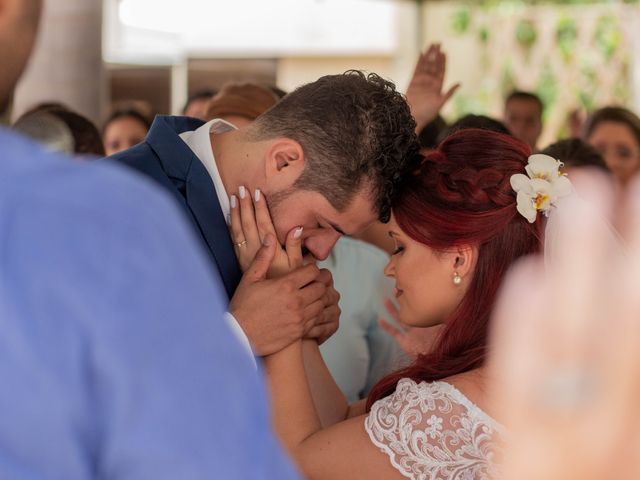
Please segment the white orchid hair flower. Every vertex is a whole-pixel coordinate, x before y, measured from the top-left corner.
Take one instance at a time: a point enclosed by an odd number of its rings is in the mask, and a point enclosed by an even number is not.
[[[563,163],[547,155],[541,154],[534,154],[529,157],[528,164],[525,168],[526,174],[515,174],[511,176],[510,183],[517,195],[517,211],[531,223],[535,222],[539,211],[547,217],[559,198],[563,197],[571,193],[572,185],[566,175],[561,172]]]

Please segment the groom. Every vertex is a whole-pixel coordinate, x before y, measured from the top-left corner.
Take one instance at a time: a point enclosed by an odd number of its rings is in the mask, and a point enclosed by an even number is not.
[[[230,208],[229,197],[264,193],[268,201],[278,240],[282,244],[291,229],[303,226],[303,247],[318,260],[326,259],[340,235],[357,233],[376,220],[386,221],[390,213],[391,202],[400,178],[410,167],[411,159],[418,149],[414,120],[404,99],[393,84],[374,74],[365,75],[358,71],[326,76],[293,91],[249,126],[239,129],[221,120],[214,120],[207,123],[187,117],[158,116],[154,122],[145,142],[110,158],[129,166],[150,177],[171,192],[186,213],[208,254],[212,266],[220,276],[233,306],[233,297],[241,277],[227,225]],[[239,313],[232,311],[254,349],[263,354],[274,353],[272,345],[263,345],[263,337],[251,327],[258,324],[272,333],[286,330],[280,327],[286,319],[270,316],[267,306]],[[337,322],[337,318],[325,319],[321,323]]]

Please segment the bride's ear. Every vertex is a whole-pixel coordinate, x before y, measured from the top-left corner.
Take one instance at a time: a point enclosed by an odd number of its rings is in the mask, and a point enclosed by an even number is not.
[[[453,257],[453,265],[452,265],[454,272],[464,279],[473,273],[476,264],[478,253],[477,247],[469,246],[461,246],[456,248]]]

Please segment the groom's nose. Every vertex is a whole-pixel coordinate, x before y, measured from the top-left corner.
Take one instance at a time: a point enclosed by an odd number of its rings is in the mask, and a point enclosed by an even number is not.
[[[329,255],[336,242],[340,238],[341,234],[331,229],[332,230],[327,229],[327,231],[308,237],[305,241],[304,245],[317,260],[325,260]]]

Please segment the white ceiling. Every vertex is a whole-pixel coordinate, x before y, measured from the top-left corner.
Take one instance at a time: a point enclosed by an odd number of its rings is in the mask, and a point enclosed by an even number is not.
[[[393,0],[128,0],[108,0],[105,4],[105,57],[112,62],[139,62],[142,58],[152,63],[174,63],[185,57],[273,57],[299,55],[391,55],[396,47],[398,32],[396,4]]]

